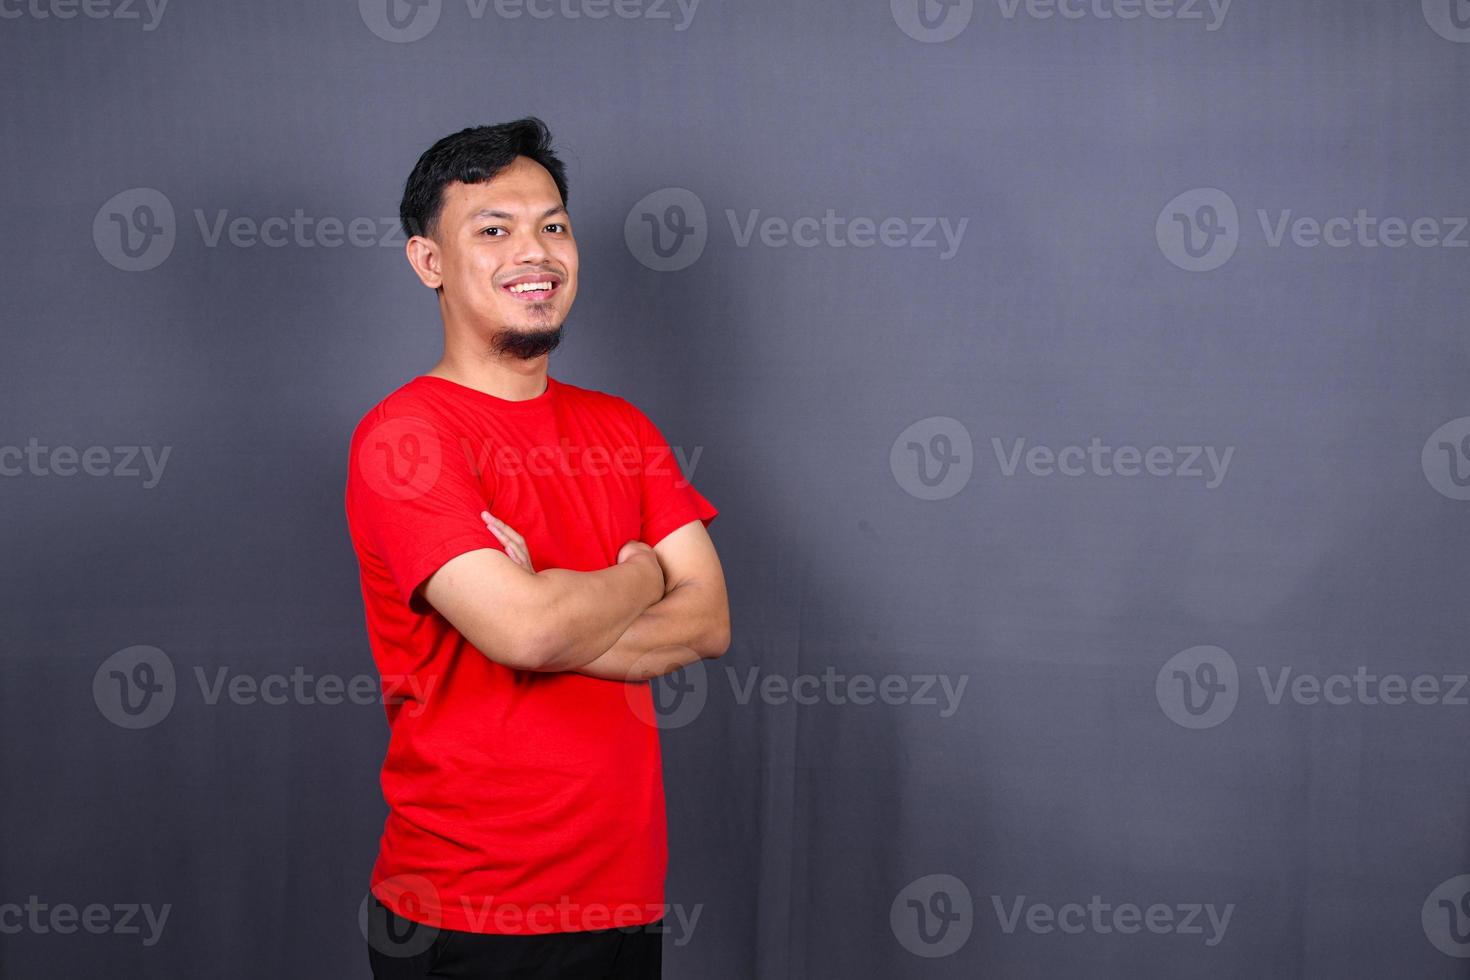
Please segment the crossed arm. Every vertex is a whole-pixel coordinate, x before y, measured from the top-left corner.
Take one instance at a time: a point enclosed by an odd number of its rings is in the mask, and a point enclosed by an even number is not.
[[[431,575],[422,587],[423,597],[488,658],[518,669],[541,671],[573,671],[607,680],[640,681],[663,675],[698,659],[721,657],[730,644],[728,601],[722,567],[703,523],[696,519],[665,535],[655,547],[631,540],[620,551],[617,564],[591,573],[552,568],[536,573],[521,535],[487,513],[481,516],[507,550],[481,549],[456,556]]]

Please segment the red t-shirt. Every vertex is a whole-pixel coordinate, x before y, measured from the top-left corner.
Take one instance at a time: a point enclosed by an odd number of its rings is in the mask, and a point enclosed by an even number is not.
[[[651,545],[693,520],[709,524],[718,511],[686,481],[662,433],[626,399],[551,379],[540,396],[516,402],[443,379],[421,375],[369,410],[353,434],[345,501],[351,539],[357,555],[371,648],[382,682],[390,739],[380,781],[389,810],[372,876],[372,892],[396,913],[411,920],[461,931],[522,934],[608,928],[652,922],[663,914],[667,845],[658,735],[649,685],[600,680],[572,672],[529,672],[508,668],[481,654],[415,591],[446,560],[473,549],[504,549],[478,516],[486,509],[524,536],[534,567],[591,571],[613,566],[622,543],[635,538]]]

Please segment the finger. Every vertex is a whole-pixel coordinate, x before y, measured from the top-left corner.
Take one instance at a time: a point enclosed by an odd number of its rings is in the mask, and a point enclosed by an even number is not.
[[[505,554],[517,565],[526,566],[526,559],[512,546],[506,543],[502,542]]]
[[[499,528],[503,531],[512,539],[524,545],[525,541],[524,537],[518,532],[503,521],[499,521]]]
[[[500,539],[506,553],[519,563],[529,567],[529,554],[527,549],[523,546],[512,540],[508,539],[502,535]]]
[[[522,536],[508,525],[487,511],[482,511],[480,515],[485,522],[488,529],[495,534],[505,548],[508,555],[528,569],[534,571],[529,554],[529,549]]]
[[[495,535],[502,546],[506,554],[518,563],[522,563],[522,559],[518,552],[514,542],[510,541],[499,529],[492,525],[487,524],[487,528]]]
[[[502,520],[487,512],[482,512],[481,516],[492,529],[498,528],[501,531],[510,536],[511,539],[524,544],[524,537],[512,527]]]
[[[516,543],[521,543],[524,547],[524,541],[515,536],[502,524],[498,522],[495,518],[492,517],[486,521],[486,527],[504,543],[508,545]]]

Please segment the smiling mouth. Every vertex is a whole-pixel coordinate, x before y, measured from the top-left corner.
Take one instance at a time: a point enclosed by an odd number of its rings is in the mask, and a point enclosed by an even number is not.
[[[561,286],[560,282],[549,277],[537,277],[530,279],[523,280],[501,287],[502,291],[519,301],[529,303],[545,301],[559,292]]]

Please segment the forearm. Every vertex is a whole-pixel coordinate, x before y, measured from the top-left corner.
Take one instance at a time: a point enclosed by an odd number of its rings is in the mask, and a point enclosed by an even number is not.
[[[714,599],[700,583],[688,582],[675,587],[660,600],[643,611],[602,655],[578,668],[577,672],[607,680],[642,681],[666,674],[697,660],[721,656],[729,646],[728,625],[723,601]]]
[[[651,604],[651,580],[647,569],[633,560],[595,571],[581,572],[564,569],[546,569],[536,574],[550,594],[543,608],[544,634],[549,637],[548,648],[541,659],[541,671],[564,671],[579,668],[596,659],[611,647]]]

